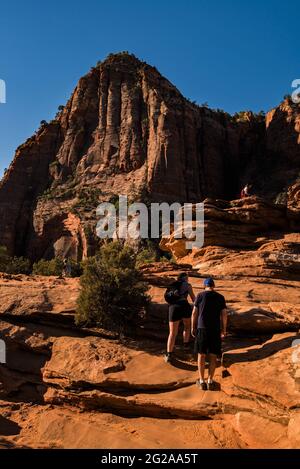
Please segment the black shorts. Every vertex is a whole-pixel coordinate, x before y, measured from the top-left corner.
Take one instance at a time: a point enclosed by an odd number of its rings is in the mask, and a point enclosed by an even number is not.
[[[169,322],[173,322],[180,321],[183,319],[187,319],[191,318],[192,312],[192,308],[190,304],[189,304],[187,300],[184,300],[169,306]]]
[[[200,354],[210,354],[221,355],[221,335],[220,331],[210,331],[206,329],[202,328],[197,330],[197,334],[195,340],[195,353]]]

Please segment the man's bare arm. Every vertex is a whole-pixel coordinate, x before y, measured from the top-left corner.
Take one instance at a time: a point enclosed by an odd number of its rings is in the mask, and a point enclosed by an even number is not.
[[[228,313],[226,308],[224,308],[221,312],[221,317],[222,331],[222,335],[225,336],[226,336],[227,332],[227,325]]]
[[[193,337],[195,337],[197,329],[197,324],[199,312],[197,307],[195,306],[194,306],[192,314],[191,329],[191,333]]]

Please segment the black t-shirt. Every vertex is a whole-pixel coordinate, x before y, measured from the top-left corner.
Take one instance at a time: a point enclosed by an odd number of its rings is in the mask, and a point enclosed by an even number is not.
[[[199,313],[197,325],[198,329],[203,328],[207,329],[213,332],[220,332],[220,327],[221,311],[226,308],[226,304],[225,299],[222,295],[214,291],[207,290],[198,294],[194,303],[194,306],[198,308]]]

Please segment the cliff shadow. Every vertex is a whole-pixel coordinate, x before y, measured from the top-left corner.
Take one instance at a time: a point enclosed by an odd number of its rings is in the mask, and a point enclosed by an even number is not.
[[[21,432],[21,427],[15,422],[1,415],[0,416],[0,435],[2,436],[6,436],[17,435]]]
[[[291,347],[293,341],[296,337],[294,333],[291,336],[276,340],[277,341],[264,343],[261,347],[254,349],[248,349],[244,351],[237,353],[231,353],[230,349],[225,351],[223,357],[223,363],[226,368],[233,364],[237,363],[257,361],[267,358],[282,350],[284,350]]]

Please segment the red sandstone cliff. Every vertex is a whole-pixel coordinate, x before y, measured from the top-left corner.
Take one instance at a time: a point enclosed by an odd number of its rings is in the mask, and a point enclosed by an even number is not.
[[[0,185],[0,245],[6,245],[11,253],[26,255],[34,259],[59,253],[72,255],[79,258],[94,250],[95,208],[99,200],[108,199],[116,194],[147,192],[151,199],[169,201],[199,201],[206,197],[231,199],[237,195],[240,187],[246,180],[254,181],[257,193],[272,197],[286,190],[299,174],[300,168],[299,141],[299,107],[286,100],[264,118],[250,113],[241,114],[238,118],[192,104],[182,96],[178,90],[154,68],[127,54],[117,54],[110,57],[81,79],[66,106],[51,123],[42,125],[36,134],[17,149],[15,157]]]

